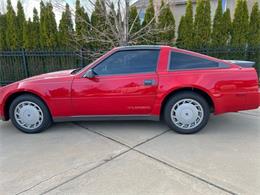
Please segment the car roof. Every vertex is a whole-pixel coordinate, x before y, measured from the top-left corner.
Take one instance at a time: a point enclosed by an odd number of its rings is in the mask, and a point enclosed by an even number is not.
[[[160,49],[165,46],[159,45],[134,45],[132,46],[121,46],[114,49],[119,50],[129,50],[144,49]]]

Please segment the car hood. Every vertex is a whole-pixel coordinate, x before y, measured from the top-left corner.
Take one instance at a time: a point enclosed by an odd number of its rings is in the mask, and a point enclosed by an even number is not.
[[[70,76],[72,71],[74,70],[72,69],[70,70],[66,70],[54,72],[43,74],[35,76],[22,80],[23,81],[35,81],[44,80],[51,79],[60,78],[68,76]]]

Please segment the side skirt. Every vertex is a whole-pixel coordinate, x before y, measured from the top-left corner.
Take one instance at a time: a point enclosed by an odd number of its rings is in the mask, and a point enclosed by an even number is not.
[[[108,121],[127,120],[142,120],[159,121],[160,119],[160,117],[155,115],[89,115],[85,116],[75,116],[61,117],[57,117],[53,118],[53,121],[56,122],[68,122],[85,121]]]

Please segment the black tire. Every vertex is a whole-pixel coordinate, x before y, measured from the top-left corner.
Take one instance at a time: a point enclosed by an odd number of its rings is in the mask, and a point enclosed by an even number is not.
[[[170,128],[178,133],[183,134],[191,134],[199,132],[202,129],[207,125],[210,115],[210,110],[208,102],[199,94],[192,92],[181,92],[172,96],[167,102],[164,109],[164,119],[166,123]],[[203,112],[203,117],[201,117],[202,119],[198,125],[193,128],[188,129],[182,128],[176,125],[173,121],[171,115],[171,111],[173,107],[175,104],[184,99],[190,99],[194,100],[198,103],[199,103],[202,108]]]
[[[19,96],[13,100],[10,106],[9,111],[9,115],[14,126],[22,132],[30,134],[39,133],[50,127],[52,123],[52,119],[48,109],[44,103],[37,97],[33,95],[27,94],[25,95],[23,95]],[[41,124],[37,127],[32,129],[24,127],[17,122],[15,115],[15,110],[17,106],[18,105],[23,102],[27,102],[31,102],[38,106],[41,109],[42,117],[43,115]]]

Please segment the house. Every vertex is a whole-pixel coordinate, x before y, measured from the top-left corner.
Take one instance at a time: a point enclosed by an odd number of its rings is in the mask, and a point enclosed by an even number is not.
[[[185,13],[186,6],[187,0],[164,0],[165,2],[170,4],[171,9],[174,15],[176,23],[176,27],[178,27],[179,22],[181,18]],[[140,17],[141,21],[143,21],[145,13],[145,11],[149,3],[149,0],[138,0],[132,5],[136,6]],[[224,11],[228,8],[230,9],[231,13],[231,17],[233,17],[236,5],[236,0],[222,0],[222,6]],[[211,17],[213,18],[215,13],[216,7],[217,9],[218,0],[210,0],[211,4]],[[160,10],[161,0],[153,0],[155,11],[156,16],[158,16],[159,10]],[[247,0],[248,6],[249,11],[251,11],[253,5],[256,0]],[[193,12],[195,16],[196,4],[196,0],[192,0],[193,4]]]

